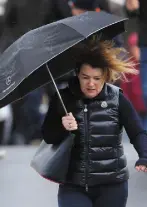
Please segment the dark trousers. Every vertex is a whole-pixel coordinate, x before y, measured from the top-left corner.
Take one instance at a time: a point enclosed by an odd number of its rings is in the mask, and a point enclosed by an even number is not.
[[[102,185],[93,187],[89,187],[88,192],[86,192],[85,188],[72,186],[65,185],[61,185],[59,186],[58,199],[58,206],[61,207],[126,207],[127,200],[128,194],[128,182],[126,181],[118,184],[104,185]]]

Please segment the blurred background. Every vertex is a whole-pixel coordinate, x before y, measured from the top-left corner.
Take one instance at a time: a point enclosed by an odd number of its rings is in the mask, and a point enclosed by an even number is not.
[[[56,201],[56,191],[58,186],[42,179],[30,168],[29,164],[34,153],[41,140],[41,125],[48,109],[50,98],[54,93],[54,88],[46,86],[32,92],[22,99],[0,109],[0,199],[3,207],[12,207],[23,206],[27,207],[40,206],[44,201],[44,206],[57,206]],[[140,62],[142,61],[140,57],[140,49],[146,47],[145,41],[144,41],[147,30],[145,27],[147,19],[146,15],[147,1],[142,0],[144,9],[141,8],[142,4],[135,3],[142,1],[134,0],[133,4],[129,5],[126,0],[87,0],[83,1],[53,0],[0,0],[0,54],[22,35],[31,30],[41,26],[73,15],[77,15],[89,10],[93,10],[98,12],[102,10],[121,16],[128,17],[129,20],[126,24],[126,33],[118,36],[115,38],[116,46],[120,47],[123,46],[128,50],[128,55],[131,55],[132,59],[136,63],[136,68],[140,71]],[[147,104],[145,98],[145,93],[143,89],[144,84],[140,75],[127,77],[129,81],[125,82],[117,82],[116,84],[121,87],[136,109],[141,119],[145,129],[147,129]],[[124,139],[125,149],[128,156],[129,164],[132,176],[130,183],[131,195],[134,197],[129,199],[128,206],[132,206],[136,207],[139,205],[145,207],[145,203],[143,202],[139,204],[140,201],[145,201],[145,192],[147,192],[147,179],[144,174],[138,175],[134,170],[133,165],[137,156],[131,145],[128,145],[127,135],[124,132]],[[66,86],[68,77],[65,78],[57,82],[59,88]],[[138,178],[138,182],[134,181]]]

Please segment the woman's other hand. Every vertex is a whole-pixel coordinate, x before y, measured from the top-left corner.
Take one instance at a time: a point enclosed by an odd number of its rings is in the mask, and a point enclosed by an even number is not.
[[[76,121],[72,113],[69,113],[69,114],[63,117],[62,118],[62,123],[65,129],[69,131],[77,130],[78,128],[78,126]]]
[[[147,172],[147,166],[141,165],[135,167],[138,172],[142,171],[143,172]]]

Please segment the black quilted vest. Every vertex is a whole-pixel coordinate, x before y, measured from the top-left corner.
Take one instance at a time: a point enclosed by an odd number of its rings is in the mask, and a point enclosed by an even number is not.
[[[119,113],[118,109],[119,103],[119,97],[120,89],[117,87],[109,84],[105,84],[102,94],[89,102],[85,102],[83,98],[78,97],[76,93],[74,88],[70,97],[68,95],[68,103],[67,107],[68,111],[72,112],[78,123],[78,130],[76,133],[75,143],[72,150],[72,154],[71,159],[68,176],[68,182],[73,184],[82,186],[88,188],[88,186],[92,186],[100,184],[114,183],[121,182],[127,180],[129,176],[126,159],[124,155],[124,152],[122,144],[122,127],[119,122]]]

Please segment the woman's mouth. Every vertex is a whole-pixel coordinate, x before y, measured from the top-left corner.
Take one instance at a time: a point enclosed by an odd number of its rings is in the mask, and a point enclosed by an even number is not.
[[[89,89],[88,87],[87,91],[90,92],[94,92],[96,90],[94,89]]]

